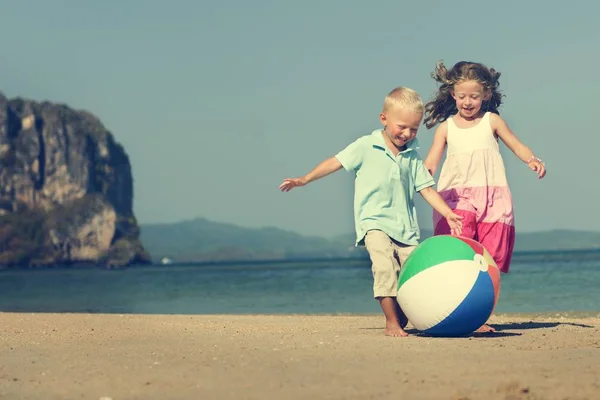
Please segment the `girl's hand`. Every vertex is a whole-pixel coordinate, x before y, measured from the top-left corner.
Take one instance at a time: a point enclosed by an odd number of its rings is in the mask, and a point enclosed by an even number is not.
[[[538,174],[538,179],[542,179],[545,175],[546,174],[545,163],[539,159],[535,158],[527,163],[527,164],[530,169]]]
[[[287,178],[285,179],[284,179],[283,183],[279,185],[279,189],[283,192],[288,192],[292,189],[296,187],[306,186],[304,185],[308,184],[304,178]]]

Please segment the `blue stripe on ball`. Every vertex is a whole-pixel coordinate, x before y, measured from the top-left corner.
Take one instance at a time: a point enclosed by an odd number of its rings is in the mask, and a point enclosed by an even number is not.
[[[427,335],[436,336],[446,336],[450,337],[461,336],[471,333],[483,325],[490,316],[494,305],[494,291],[493,284],[488,273],[484,271],[480,272],[474,285],[468,295],[452,313],[442,321],[436,325],[422,332]]]

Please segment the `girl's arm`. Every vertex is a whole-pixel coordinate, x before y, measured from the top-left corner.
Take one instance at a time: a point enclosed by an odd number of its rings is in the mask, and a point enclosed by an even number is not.
[[[446,146],[447,128],[447,123],[446,121],[439,125],[435,132],[433,142],[428,154],[424,161],[424,165],[432,176],[434,175],[438,167],[443,155]]]
[[[492,113],[490,118],[491,122],[491,126],[494,132],[517,157],[522,161],[527,164],[529,168],[538,173],[540,179],[546,175],[545,164],[542,160],[536,157],[530,148],[521,142],[508,126],[504,120],[499,115]]]

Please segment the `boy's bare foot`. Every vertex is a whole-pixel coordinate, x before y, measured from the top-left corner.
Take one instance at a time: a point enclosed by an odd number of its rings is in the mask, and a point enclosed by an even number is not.
[[[401,315],[406,318],[400,309],[395,297],[380,297],[378,299],[380,303],[386,319],[386,326],[384,331],[385,335],[389,336],[398,337],[404,337],[409,335],[403,329],[400,322],[401,320]]]
[[[408,336],[408,333],[403,330],[402,327],[397,324],[392,324],[386,323],[386,327],[384,331],[384,332],[386,336],[399,337],[404,337]]]
[[[481,333],[492,333],[497,331],[492,327],[486,324],[485,324],[476,330],[476,332]]]

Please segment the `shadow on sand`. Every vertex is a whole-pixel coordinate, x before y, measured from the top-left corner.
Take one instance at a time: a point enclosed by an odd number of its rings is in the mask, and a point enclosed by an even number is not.
[[[462,336],[438,336],[428,335],[419,331],[415,329],[406,329],[405,331],[411,336],[438,338],[464,339],[473,338],[497,338],[517,336],[521,336],[521,333],[509,332],[500,332],[484,333],[474,332],[470,334]],[[367,328],[358,328],[364,330],[379,330],[383,331],[383,327],[371,327]]]
[[[543,329],[555,328],[561,325],[573,326],[583,328],[594,328],[594,326],[585,324],[566,322],[538,322],[530,321],[528,322],[518,322],[499,324],[488,324],[492,327],[496,329],[496,332],[474,332],[470,334],[462,336],[454,337],[434,336],[423,333],[415,329],[406,329],[406,331],[409,335],[423,337],[454,338],[458,339],[479,338],[501,338],[506,337],[521,336],[523,333],[515,332],[507,332],[505,331],[520,330]],[[380,327],[378,328],[360,328],[363,329],[371,329],[384,330]]]
[[[554,328],[562,325],[566,325],[584,328],[594,328],[594,326],[585,324],[574,323],[568,322],[539,322],[530,321],[526,322],[518,322],[499,324],[489,324],[493,327],[498,331],[507,330],[518,330],[541,329]]]
[[[441,338],[462,339],[483,338],[487,338],[491,339],[496,338],[503,338],[508,337],[521,336],[523,333],[511,332],[499,332],[498,330],[495,332],[473,332],[473,333],[461,336],[438,336],[428,335],[412,329],[406,331],[411,335],[420,336],[418,337]]]

